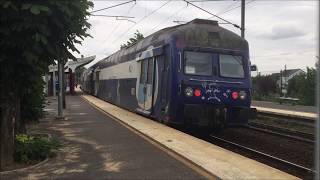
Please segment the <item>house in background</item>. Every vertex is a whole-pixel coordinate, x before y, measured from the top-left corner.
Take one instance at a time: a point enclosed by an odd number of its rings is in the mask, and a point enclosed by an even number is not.
[[[270,75],[274,77],[277,79],[277,83],[278,87],[281,87],[281,81],[282,83],[282,87],[287,87],[289,80],[298,75],[306,73],[301,69],[286,69],[288,70],[283,70],[282,73],[282,82],[281,80],[280,73],[274,73]]]

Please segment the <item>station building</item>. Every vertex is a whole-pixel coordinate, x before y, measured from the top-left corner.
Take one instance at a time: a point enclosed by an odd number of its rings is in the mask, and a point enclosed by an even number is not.
[[[96,57],[96,56],[83,57],[83,55],[81,58],[77,58],[77,61],[67,61],[64,66],[64,85],[66,93],[74,94],[75,92],[75,88],[80,82],[80,77],[85,65],[86,65],[93,61]],[[49,66],[49,72],[43,77],[45,82],[44,92],[47,96],[51,96],[57,93],[59,85],[57,84],[59,83],[58,78],[58,66],[59,65],[55,64]]]

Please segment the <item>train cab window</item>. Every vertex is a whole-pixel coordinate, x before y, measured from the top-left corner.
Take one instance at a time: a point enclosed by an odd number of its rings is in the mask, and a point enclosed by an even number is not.
[[[220,75],[220,76],[224,77],[235,78],[244,78],[244,68],[243,63],[242,56],[225,55],[221,54],[219,56]]]
[[[185,61],[184,72],[187,74],[197,75],[210,76],[212,75],[212,54],[210,53],[196,52],[186,51],[185,54]]]

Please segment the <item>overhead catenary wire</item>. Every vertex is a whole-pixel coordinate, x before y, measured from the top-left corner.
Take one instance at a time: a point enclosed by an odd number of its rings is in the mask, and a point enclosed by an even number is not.
[[[96,10],[90,12],[90,14],[101,11],[116,7],[126,4],[133,2],[136,2],[136,0],[131,0],[129,1],[128,1],[121,3],[111,6],[104,8],[103,8]]]
[[[172,22],[182,25],[180,24],[184,24],[188,22],[187,21],[175,20]]]
[[[120,23],[117,23],[116,27],[115,25],[114,27],[110,33],[106,36],[107,38],[102,41],[102,44],[109,40],[111,36],[116,30],[116,28],[117,30],[122,22],[118,22]],[[126,15],[129,15],[133,8],[136,4],[133,4],[128,10],[126,13]]]
[[[171,15],[167,18],[161,22],[149,31],[145,34],[148,34],[154,30],[162,24],[166,22],[175,15],[182,11],[183,10],[189,6],[185,6],[181,8],[176,11]]]
[[[158,8],[154,10],[150,13],[147,15],[146,15],[140,19],[137,23],[131,26],[124,32],[113,41],[112,43],[114,43],[120,40],[122,36],[126,34],[128,32],[134,27],[140,23],[144,20],[149,17],[156,12],[166,5],[172,1],[173,0],[168,0],[170,1],[167,1]]]
[[[233,0],[235,1],[233,2],[227,6],[224,10],[217,13],[217,15],[219,15],[223,12],[228,10],[238,3],[240,1],[236,0],[238,1]]]
[[[92,15],[90,16],[105,17],[115,17],[117,21],[118,20],[123,20],[128,21],[133,23],[137,23],[129,18],[135,18],[131,16],[127,16],[113,15]]]
[[[241,5],[234,7],[230,9],[226,9],[226,10],[219,13],[216,15],[221,15],[229,12],[233,10],[241,7]],[[248,4],[249,4],[257,0],[252,0],[248,2],[245,3]],[[212,17],[208,18],[210,19],[214,17],[213,15]]]
[[[184,1],[188,4],[189,4],[207,13],[225,22],[231,24],[235,27],[240,29],[242,28],[238,25],[219,16],[210,12],[209,11],[202,8],[186,0],[182,0]]]
[[[109,17],[122,18],[133,18],[135,17],[129,16],[115,15],[93,15],[93,14],[90,16],[104,17]]]

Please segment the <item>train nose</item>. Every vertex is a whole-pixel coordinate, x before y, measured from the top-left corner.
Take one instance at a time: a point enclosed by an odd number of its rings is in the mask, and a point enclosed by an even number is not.
[[[193,84],[191,85],[185,85],[182,89],[183,94],[182,92],[181,94],[188,103],[208,103],[221,104],[223,103],[231,105],[242,105],[248,103],[250,100],[250,93],[248,89],[238,88],[235,87],[231,88],[224,87],[218,86],[209,86],[197,85]]]

